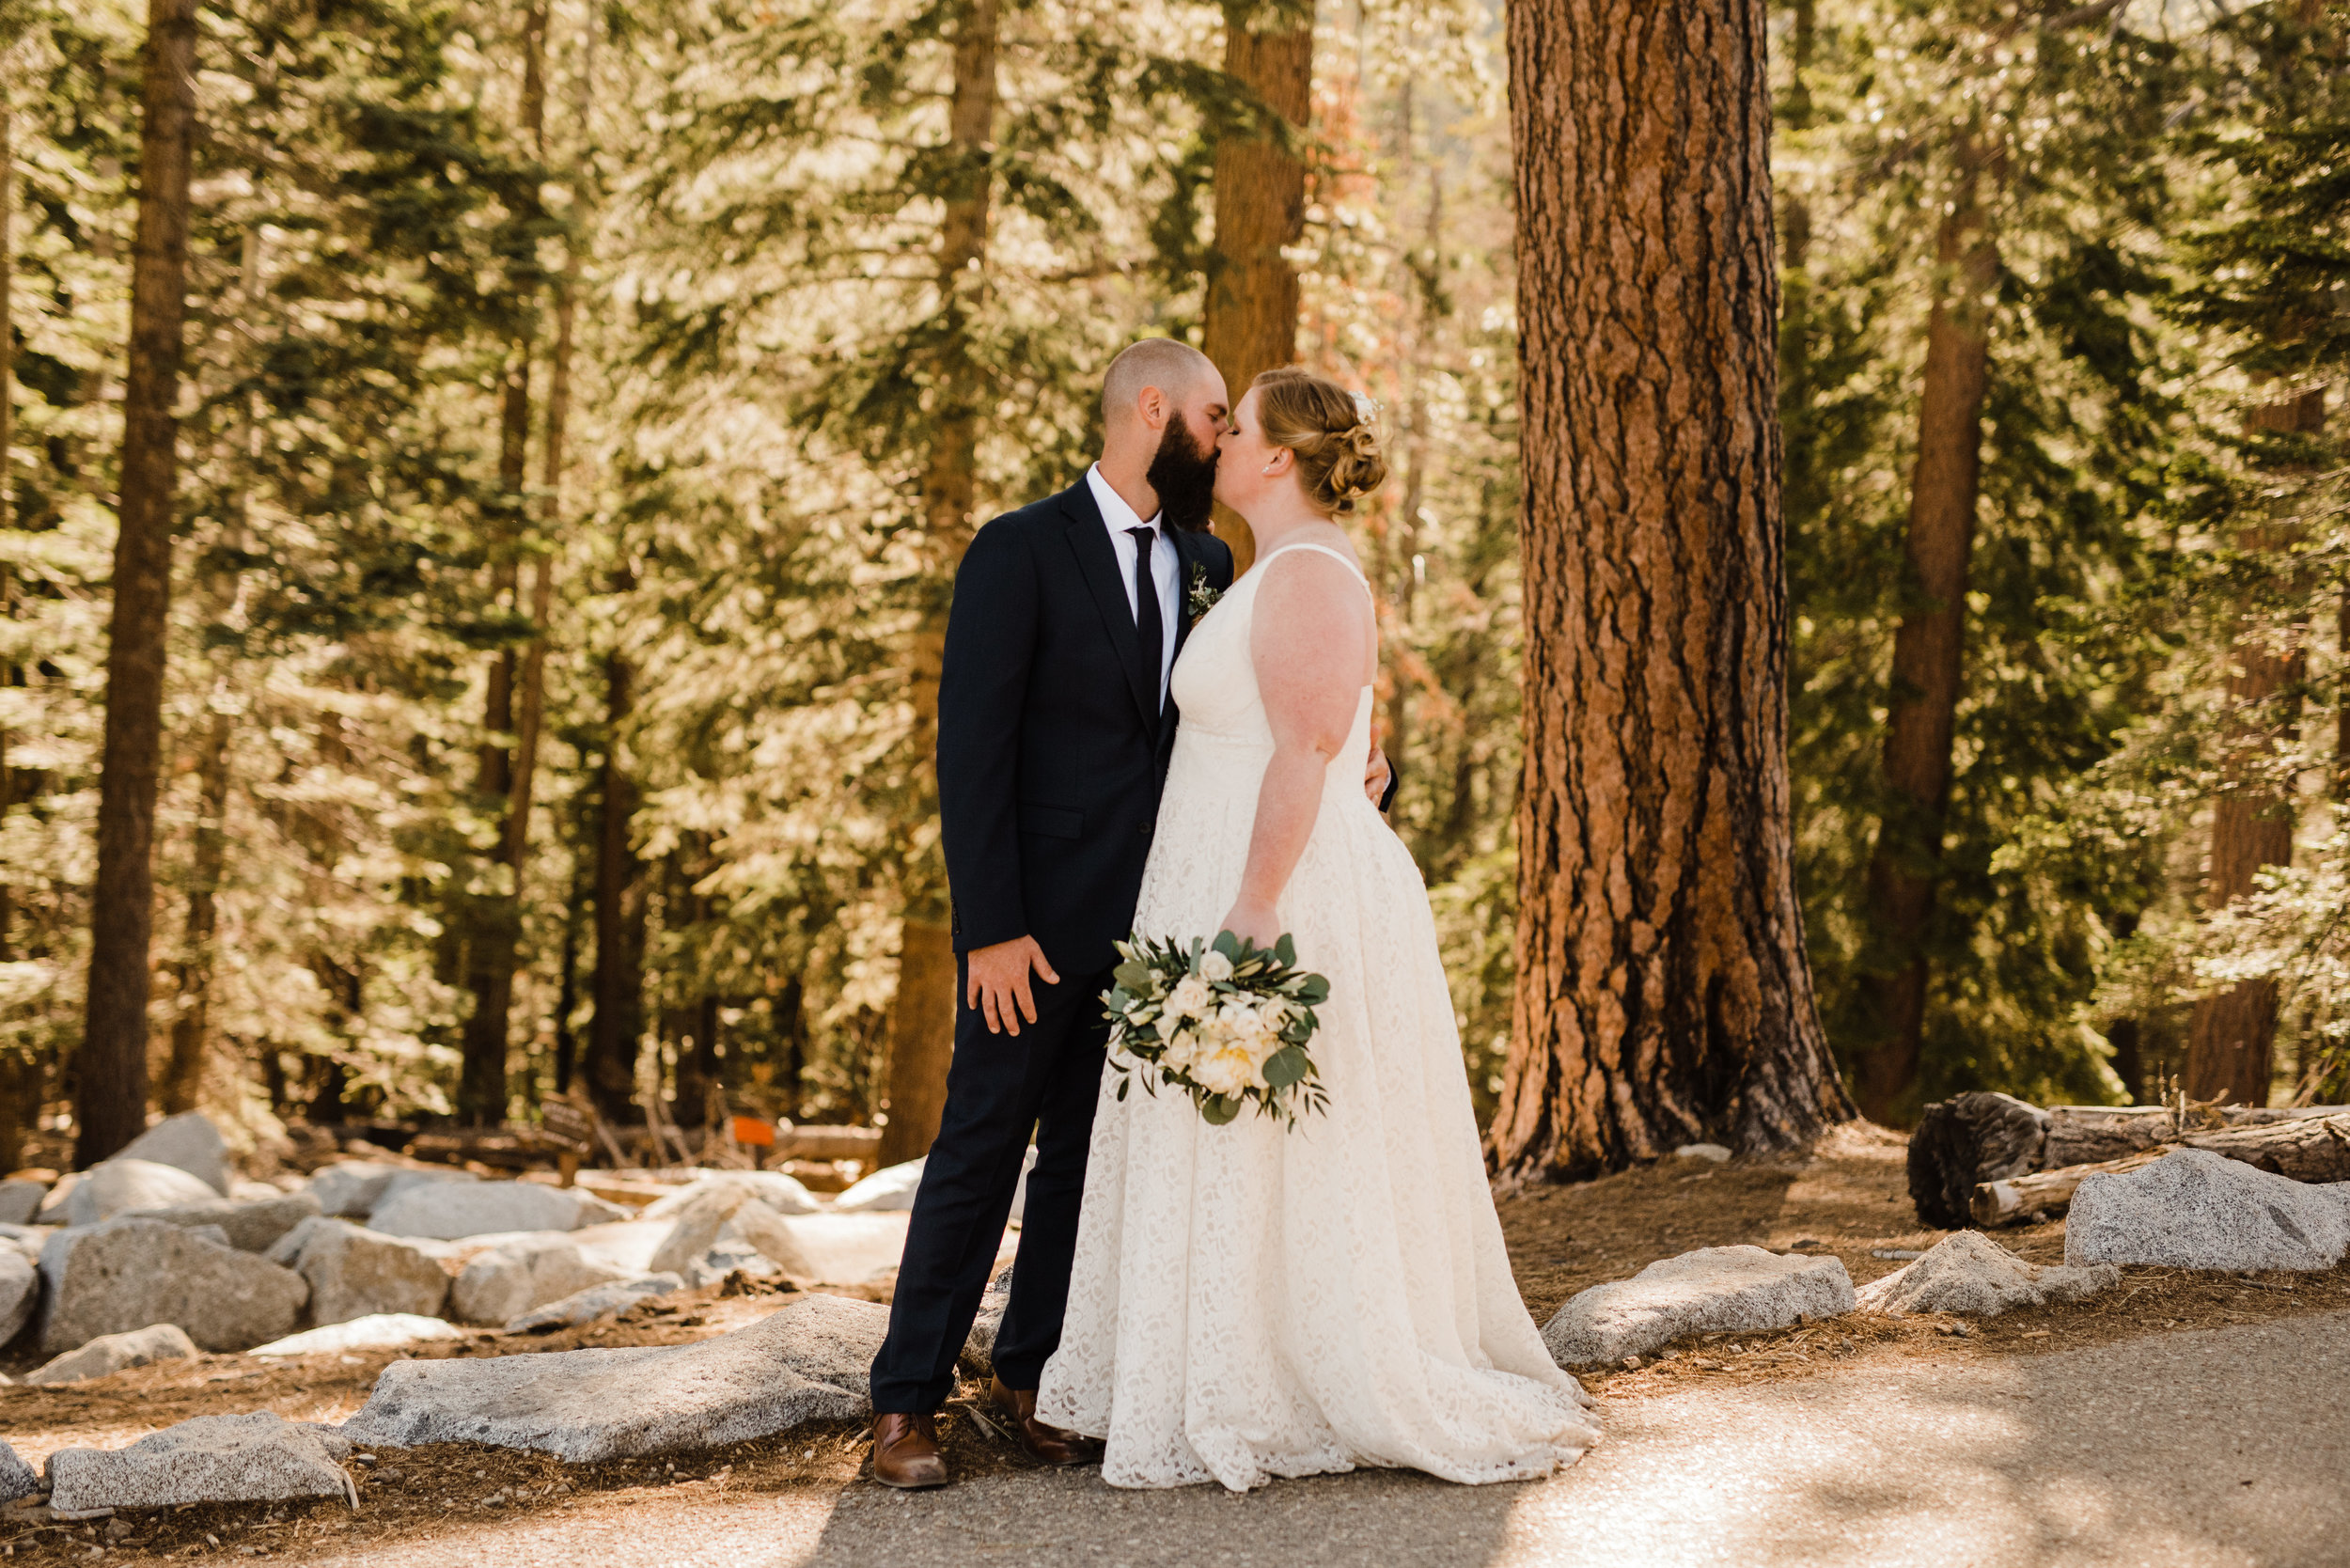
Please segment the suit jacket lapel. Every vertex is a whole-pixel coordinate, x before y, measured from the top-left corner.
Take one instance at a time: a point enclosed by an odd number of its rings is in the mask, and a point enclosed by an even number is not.
[[[1155,670],[1146,670],[1136,620],[1106,529],[1089,488],[1082,480],[1060,497],[1073,522],[1066,534],[1127,680],[1131,693],[1146,724],[1155,728],[1160,718]]]

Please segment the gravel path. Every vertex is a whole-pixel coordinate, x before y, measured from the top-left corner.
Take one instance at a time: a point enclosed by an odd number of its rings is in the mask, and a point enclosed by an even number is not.
[[[2026,1568],[2029,1565],[2283,1568],[2350,1561],[2350,1313],[2326,1313],[2253,1326],[2169,1333],[2091,1349],[1953,1365],[1927,1361],[1833,1372],[1805,1381],[1701,1387],[1607,1405],[1606,1443],[1573,1469],[1539,1484],[1465,1489],[1388,1472],[1292,1482],[1237,1498],[1206,1487],[1167,1494],[1113,1493],[1092,1474],[1002,1474],[936,1494],[902,1497],[871,1486],[649,1501],[630,1508],[597,1498],[523,1521],[458,1523],[435,1538],[309,1561],[375,1568],[478,1560],[526,1568],[689,1564],[719,1568],[969,1568],[982,1564],[1418,1568],[1564,1564]]]

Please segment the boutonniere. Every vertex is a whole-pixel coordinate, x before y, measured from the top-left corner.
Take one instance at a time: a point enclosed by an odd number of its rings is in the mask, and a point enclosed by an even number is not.
[[[1222,596],[1223,590],[1211,586],[1205,565],[1196,563],[1193,568],[1186,602],[1188,619],[1195,624],[1208,613]]]

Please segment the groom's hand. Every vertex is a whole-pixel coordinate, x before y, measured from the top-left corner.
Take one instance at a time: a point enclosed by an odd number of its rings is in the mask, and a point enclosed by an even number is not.
[[[1382,803],[1391,776],[1390,766],[1382,747],[1374,744],[1371,751],[1367,765],[1364,785],[1367,796],[1375,806]]]
[[[1018,1035],[1022,1019],[1034,1024],[1038,1016],[1030,983],[1031,971],[1049,985],[1059,981],[1039,944],[1029,935],[973,950],[967,956],[967,1006],[981,1010],[990,1032]]]

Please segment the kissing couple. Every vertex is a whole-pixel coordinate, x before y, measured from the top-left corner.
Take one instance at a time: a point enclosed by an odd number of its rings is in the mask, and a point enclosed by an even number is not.
[[[1360,1466],[1408,1466],[1460,1483],[1536,1478],[1577,1458],[1598,1436],[1585,1391],[1553,1363],[1515,1288],[1488,1185],[1450,998],[1423,879],[1374,801],[1388,772],[1371,737],[1377,642],[1373,600],[1343,525],[1386,477],[1370,407],[1329,379],[1297,368],[1260,374],[1235,406],[1214,365],[1186,344],[1149,338],[1125,349],[1106,371],[1102,457],[1074,486],[979,528],[956,576],[940,694],[938,776],[962,990],[945,1109],[916,1195],[885,1340],[871,1370],[875,1480],[911,1489],[950,1481],[933,1424],[985,1290],[1032,1134],[1036,1152],[989,1396],[1025,1450],[1046,1465],[1101,1464],[1111,1485],[1163,1488],[1214,1481],[1232,1490]],[[1210,1124],[1185,1093],[1120,1095],[1103,1000],[1129,933],[1189,943],[1226,932],[1267,949],[1290,934],[1298,963],[1328,980],[1312,1050],[1327,1108],[1290,1128],[1266,1116]],[[1236,584],[1229,549],[1205,529],[1213,501],[1247,520],[1260,554]]]

